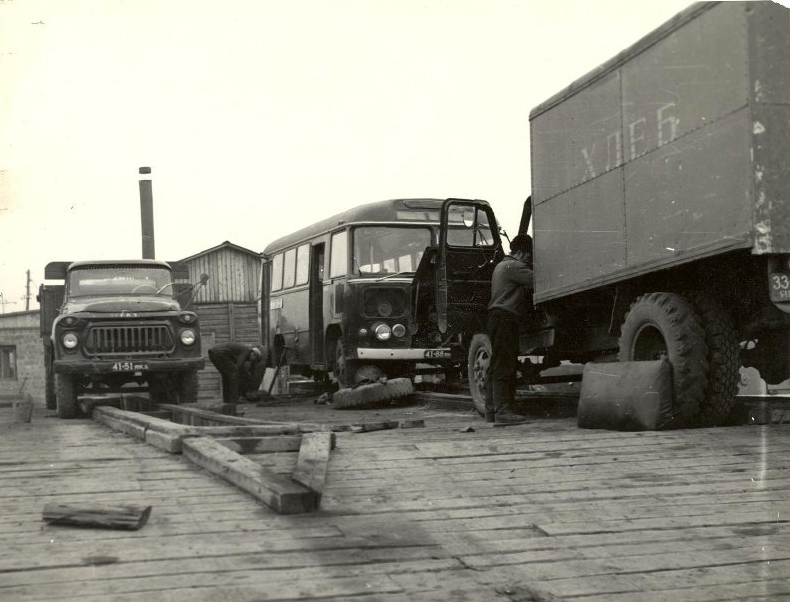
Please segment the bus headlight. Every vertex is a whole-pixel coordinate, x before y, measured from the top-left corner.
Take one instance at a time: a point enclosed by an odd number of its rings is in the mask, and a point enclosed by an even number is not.
[[[374,327],[374,333],[377,339],[381,341],[386,341],[390,339],[392,332],[389,326],[385,324],[379,324]]]
[[[62,337],[62,343],[65,348],[71,350],[76,348],[78,344],[78,339],[77,335],[73,332],[66,332]]]
[[[196,340],[196,334],[194,330],[190,329],[185,329],[181,331],[180,336],[181,343],[187,346],[194,344]]]
[[[406,329],[404,325],[400,324],[395,324],[392,328],[392,334],[396,337],[400,338],[404,336],[406,332]]]

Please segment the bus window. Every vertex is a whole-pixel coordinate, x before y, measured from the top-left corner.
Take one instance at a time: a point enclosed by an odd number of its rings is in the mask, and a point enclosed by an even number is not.
[[[347,267],[347,253],[348,249],[347,242],[347,231],[342,231],[332,235],[331,243],[330,272],[329,276],[332,278],[345,275]]]
[[[281,252],[275,256],[272,262],[271,281],[271,291],[277,291],[282,288],[283,264],[283,256]]]
[[[412,256],[410,254],[398,256],[398,266],[400,271],[410,272],[415,270],[413,269]]]
[[[296,280],[295,284],[298,285],[306,284],[308,282],[309,266],[309,244],[306,244],[298,247],[296,257]]]
[[[296,249],[291,249],[285,252],[283,282],[283,288],[289,288],[294,286],[295,278]]]

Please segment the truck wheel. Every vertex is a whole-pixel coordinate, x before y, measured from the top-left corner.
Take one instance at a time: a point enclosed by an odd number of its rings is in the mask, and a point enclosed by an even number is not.
[[[356,384],[356,363],[352,360],[346,359],[342,339],[338,339],[336,344],[335,355],[335,362],[333,368],[334,377],[337,379],[341,387],[350,387]]]
[[[486,334],[475,334],[472,339],[469,347],[468,356],[468,382],[470,391],[475,408],[481,415],[485,415],[485,402],[489,386],[489,373],[492,351],[490,339]]]
[[[151,401],[158,404],[161,403],[171,403],[171,399],[169,389],[168,387],[170,379],[165,376],[165,375],[158,374],[154,375],[150,375],[148,381],[149,397]]]
[[[679,427],[692,425],[705,395],[706,378],[708,370],[708,351],[701,321],[690,304],[680,295],[663,292],[655,292],[640,296],[632,305],[621,328],[618,361],[646,361],[667,358],[672,366],[674,400],[672,426]]]
[[[77,413],[77,401],[76,386],[74,381],[74,377],[70,374],[55,374],[55,383],[56,403],[58,416],[63,419],[70,419],[76,417]]]
[[[697,422],[700,426],[709,427],[718,426],[725,423],[735,405],[740,377],[740,348],[738,336],[730,313],[716,300],[707,295],[698,293],[689,293],[687,296],[694,306],[701,320],[707,342],[709,370],[706,394],[700,405]]]
[[[48,344],[45,348],[45,402],[47,410],[57,410],[57,401],[55,389],[55,378],[52,369],[51,347]]]
[[[194,369],[177,375],[178,389],[178,403],[197,403],[199,385],[198,380],[198,373]]]

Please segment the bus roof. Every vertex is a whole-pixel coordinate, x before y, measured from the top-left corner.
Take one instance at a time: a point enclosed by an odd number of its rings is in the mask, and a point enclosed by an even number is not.
[[[276,240],[269,244],[263,251],[263,256],[268,256],[281,250],[311,239],[314,237],[346,225],[357,223],[365,223],[420,222],[438,224],[439,220],[439,211],[445,199],[434,199],[418,198],[416,199],[396,199],[363,204],[315,223]]]

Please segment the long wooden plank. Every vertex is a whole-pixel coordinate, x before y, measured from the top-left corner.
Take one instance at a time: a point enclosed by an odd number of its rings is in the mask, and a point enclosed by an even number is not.
[[[183,443],[183,454],[196,464],[222,477],[261,500],[267,505],[278,512],[286,514],[309,512],[317,508],[317,501],[314,493],[302,485],[262,468],[257,464],[230,450],[213,440],[205,437],[186,439]]]

